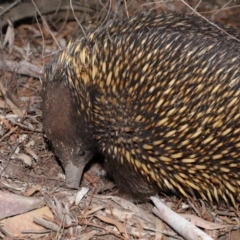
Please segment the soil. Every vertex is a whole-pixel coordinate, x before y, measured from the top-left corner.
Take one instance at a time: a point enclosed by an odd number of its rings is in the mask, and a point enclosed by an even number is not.
[[[100,163],[94,163],[87,167],[80,186],[89,188],[89,192],[79,204],[74,204],[78,191],[69,189],[65,184],[63,168],[53,152],[51,144],[45,136],[42,130],[41,85],[41,79],[44,66],[49,63],[52,56],[59,50],[59,46],[63,49],[69,41],[82,33],[78,22],[73,18],[67,18],[69,9],[57,17],[55,13],[47,13],[42,18],[33,16],[19,19],[13,28],[5,26],[0,37],[0,42],[8,41],[0,50],[0,165],[0,190],[24,196],[35,187],[39,186],[27,197],[34,197],[43,198],[55,217],[54,221],[60,227],[62,219],[54,212],[55,208],[61,211],[67,206],[71,215],[70,222],[66,223],[64,230],[59,232],[50,231],[46,233],[28,234],[19,238],[42,239],[171,239],[171,234],[177,234],[165,223],[163,228],[164,234],[159,238],[155,231],[149,230],[152,225],[147,220],[149,229],[144,228],[138,224],[141,218],[126,218],[126,222],[120,220],[118,213],[113,214],[112,209],[122,212],[126,211],[125,206],[132,206],[130,202],[123,199],[124,203],[116,203],[117,196],[124,197],[117,189],[111,179],[107,178]],[[91,0],[92,5],[96,7],[94,11],[82,12],[81,22],[86,31],[90,27],[99,26],[102,21],[114,15],[120,18],[140,12],[150,12],[154,14],[162,12],[175,12],[192,13],[193,10],[206,17],[229,26],[240,28],[240,1],[211,0],[167,1],[143,1],[139,0],[123,1],[112,1],[111,7],[104,1]],[[223,205],[216,206],[194,199],[188,201],[175,196],[168,196],[162,195],[161,198],[170,205],[173,210],[179,213],[188,213],[198,216],[213,223],[217,219],[223,223],[231,224],[232,228],[205,231],[215,239],[240,239],[240,233],[238,227],[239,218],[231,207]],[[135,204],[152,219],[151,212],[153,205],[149,203]],[[24,71],[23,75],[19,67],[25,62],[30,63],[37,68],[31,73]],[[111,223],[105,218],[98,217],[94,209],[102,205],[101,212],[105,214],[104,216],[113,218]],[[121,232],[113,220],[117,220],[127,228],[126,232]],[[11,64],[19,64],[11,68],[1,65],[3,61],[11,61]],[[6,237],[2,231],[0,238]],[[154,229],[156,220],[152,220]],[[7,0],[4,4],[8,4]]]

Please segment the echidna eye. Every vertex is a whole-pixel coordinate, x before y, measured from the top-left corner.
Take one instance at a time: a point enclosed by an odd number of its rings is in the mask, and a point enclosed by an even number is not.
[[[79,154],[81,157],[86,155],[86,151],[82,150],[84,151],[79,151]]]

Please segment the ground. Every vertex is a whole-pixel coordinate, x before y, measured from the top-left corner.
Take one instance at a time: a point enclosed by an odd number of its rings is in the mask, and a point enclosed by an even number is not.
[[[79,201],[82,188],[75,190],[68,189],[65,184],[63,170],[42,130],[41,91],[41,79],[44,67],[58,50],[65,47],[69,40],[81,34],[81,28],[75,17],[77,17],[86,31],[90,27],[98,26],[101,22],[115,14],[120,18],[127,15],[133,15],[139,12],[150,12],[154,14],[162,12],[189,12],[196,11],[202,15],[229,26],[240,28],[240,1],[211,0],[170,1],[143,1],[139,0],[121,1],[112,1],[110,6],[107,1],[91,0],[86,5],[86,1],[73,1],[74,17],[71,6],[67,9],[61,7],[56,11],[56,3],[46,8],[47,1],[11,1],[16,4],[11,6],[7,0],[0,4],[0,16],[2,20],[2,30],[0,38],[0,154],[0,206],[0,238],[13,237],[35,239],[171,239],[180,237],[171,228],[152,214],[152,203],[135,204],[120,197],[113,182],[105,177],[104,172],[100,164],[95,163],[85,172],[81,186],[90,189],[87,193],[83,195],[83,199]],[[177,213],[188,214],[189,219],[197,222],[197,226],[201,228],[215,239],[240,239],[239,224],[239,215],[233,208],[221,204],[216,206],[194,199],[189,200],[181,199],[177,196],[168,196],[159,196]],[[29,224],[29,212],[23,210],[23,205],[31,209],[42,210],[47,220],[47,228],[42,227],[44,222],[39,222],[40,228]],[[19,15],[16,7],[27,10]],[[11,23],[8,19],[17,20],[12,28]],[[35,10],[43,14],[35,18]],[[35,9],[32,15],[27,14],[31,9]],[[44,203],[38,203],[39,199],[44,199]],[[28,203],[29,198],[36,202]],[[26,196],[23,200],[18,196]],[[13,208],[20,203],[19,207]],[[10,193],[14,195],[4,195]]]

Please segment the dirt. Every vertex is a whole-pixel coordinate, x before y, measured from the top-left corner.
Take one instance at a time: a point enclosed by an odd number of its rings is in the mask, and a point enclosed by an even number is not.
[[[69,199],[76,196],[77,191],[69,189],[65,185],[63,168],[54,154],[50,143],[42,131],[41,90],[41,72],[38,77],[18,73],[19,66],[10,71],[6,68],[2,68],[0,63],[0,177],[0,189],[7,192],[23,195],[35,185],[41,185],[40,189],[35,192],[30,196],[52,199],[58,199],[62,205],[69,204],[71,215],[78,220],[78,224],[72,225],[72,231],[67,226],[61,234],[54,232],[36,235],[32,234],[30,238],[43,239],[79,239],[84,236],[88,239],[157,239],[154,231],[144,230],[138,226],[130,225],[146,234],[139,238],[136,232],[128,235],[118,231],[113,227],[113,223],[101,220],[92,215],[84,220],[83,212],[102,204],[106,209],[117,208],[117,204],[107,197],[111,195],[115,196],[119,194],[113,182],[105,177],[101,165],[95,164],[84,175],[81,186],[90,188],[89,193],[79,205],[73,205]],[[14,63],[26,61],[41,69],[50,61],[52,55],[58,50],[58,46],[49,31],[48,27],[63,48],[71,38],[82,33],[78,23],[74,20],[67,20],[67,10],[65,19],[52,21],[52,14],[49,14],[44,18],[48,25],[47,27],[40,17],[38,21],[30,19],[22,19],[10,32],[8,38],[8,44],[1,49],[0,61],[8,60]],[[228,6],[224,0],[204,1],[185,1],[202,15],[227,25],[240,28],[240,1],[229,1]],[[150,12],[154,14],[162,12],[177,12],[192,13],[191,9],[182,1],[141,1],[133,0],[125,2],[115,0],[109,9],[113,12],[119,10],[118,17],[120,18],[126,15],[133,15],[139,12]],[[194,200],[190,202],[180,199],[176,196],[166,196],[162,196],[176,212],[187,212],[193,214],[199,213],[201,217],[210,221],[214,221],[214,217],[210,213],[217,215],[222,221],[234,223],[234,218],[239,219],[235,214],[232,218],[233,211],[230,207],[222,206],[213,206]],[[232,231],[214,230],[209,233],[220,239],[240,239],[240,234],[238,230]],[[152,203],[136,204],[151,215]],[[101,13],[96,26],[106,16],[106,12],[97,10]],[[7,28],[1,34],[0,43],[6,39],[7,34]],[[83,22],[84,27],[88,28],[91,22]],[[183,203],[189,206],[185,209],[181,208]],[[171,231],[166,224],[164,229]],[[162,239],[169,239],[165,235]],[[85,17],[89,19],[89,14]],[[4,236],[2,232],[0,238]]]

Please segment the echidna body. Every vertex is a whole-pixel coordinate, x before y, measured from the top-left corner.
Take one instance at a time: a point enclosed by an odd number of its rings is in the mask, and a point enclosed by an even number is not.
[[[225,32],[239,36],[233,29],[224,28],[223,32],[199,17],[171,14],[155,16],[143,15],[121,21],[113,21],[70,44],[60,55],[52,68],[48,70],[45,81],[56,84],[65,84],[74,102],[74,110],[77,114],[76,121],[78,136],[90,152],[100,152],[105,156],[107,169],[114,179],[119,188],[139,199],[146,199],[149,195],[164,191],[170,191],[186,197],[195,196],[211,201],[225,200],[234,204],[239,200],[240,188],[240,79],[240,43]],[[83,168],[85,164],[80,160],[77,167]],[[68,128],[61,130],[67,132]]]

